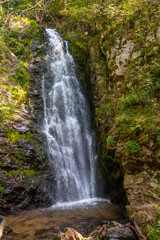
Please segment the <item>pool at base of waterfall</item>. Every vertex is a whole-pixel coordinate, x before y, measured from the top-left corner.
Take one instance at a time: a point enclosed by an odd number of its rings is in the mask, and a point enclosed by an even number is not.
[[[69,227],[73,228],[80,233],[83,237],[87,237],[97,226],[103,224],[107,219],[108,221],[112,220],[120,222],[125,222],[126,220],[123,212],[118,206],[111,203],[107,200],[103,199],[87,199],[76,202],[68,203],[58,203],[46,209],[38,209],[33,211],[25,212],[17,216],[7,216],[7,227],[9,231],[6,239],[4,235],[4,239],[11,240],[38,240],[43,239],[47,240],[52,239],[61,231],[64,232],[65,228]]]

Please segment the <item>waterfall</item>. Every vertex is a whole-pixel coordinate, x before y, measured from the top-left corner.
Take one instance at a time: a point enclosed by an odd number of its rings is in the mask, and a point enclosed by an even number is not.
[[[90,111],[87,102],[75,73],[75,64],[73,59],[68,50],[68,45],[67,41],[64,41],[56,31],[52,29],[46,29],[47,41],[47,51],[45,64],[47,69],[42,80],[42,90],[44,105],[44,112],[43,131],[46,136],[48,145],[48,153],[51,167],[53,168],[54,178],[52,185],[53,185],[53,195],[56,202],[68,202],[81,200],[95,197],[95,176],[96,156],[94,134],[91,124],[91,120]]]

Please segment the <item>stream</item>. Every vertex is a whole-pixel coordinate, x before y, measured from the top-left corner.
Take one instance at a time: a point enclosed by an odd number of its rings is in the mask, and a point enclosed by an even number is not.
[[[26,212],[18,216],[11,216],[7,217],[7,224],[12,230],[8,235],[3,237],[3,239],[9,240],[38,240],[43,239],[47,240],[51,239],[60,231],[64,231],[66,227],[71,227],[78,231],[82,236],[87,237],[95,228],[97,226],[104,223],[107,220],[112,220],[124,223],[126,221],[124,216],[122,212],[119,207],[110,203],[109,201],[101,199],[90,199],[83,201],[73,202],[69,204],[64,204],[54,205],[47,209],[38,209],[34,211]]]

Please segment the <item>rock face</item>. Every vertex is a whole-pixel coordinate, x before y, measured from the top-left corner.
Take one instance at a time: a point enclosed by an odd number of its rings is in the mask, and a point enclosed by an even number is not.
[[[23,103],[17,117],[15,117],[10,121],[6,120],[5,123],[0,126],[0,213],[4,215],[17,213],[25,209],[29,209],[50,204],[48,193],[45,182],[48,181],[48,166],[47,157],[43,149],[43,144],[45,141],[40,129],[40,123],[42,120],[42,105],[41,90],[39,82],[40,80],[39,73],[37,73],[39,58],[34,57],[31,63],[34,67],[30,68],[31,79],[32,85],[29,91],[29,96],[28,103]],[[35,50],[40,49],[39,43],[35,41],[32,45],[33,54],[35,57]]]
[[[149,88],[154,88],[154,83],[152,83],[152,73],[148,69],[153,67],[158,58],[159,28],[156,33],[148,32],[144,41],[144,45],[140,47],[131,37],[117,38],[106,51],[105,43],[108,44],[107,36],[103,36],[100,46],[96,45],[90,47],[90,56],[92,65],[91,78],[94,85],[95,118],[96,118],[99,148],[102,163],[101,172],[106,180],[106,194],[110,195],[113,201],[123,202],[126,206],[128,216],[135,218],[139,224],[153,223],[157,210],[153,204],[160,204],[160,190],[159,186],[160,166],[160,159],[159,144],[157,140],[159,133],[159,121],[156,117],[160,115],[157,107],[154,113],[150,111],[150,115],[143,111],[149,111],[148,107],[150,100],[145,100],[143,96],[149,93]],[[140,150],[127,149],[127,144],[129,140],[135,140],[128,143],[137,142]],[[127,203],[123,198],[124,192],[119,192],[118,197],[115,197],[115,192],[124,187],[127,199]],[[146,80],[147,76],[151,86],[145,91],[147,85]],[[108,136],[115,140],[114,144],[108,142]],[[103,56],[103,61],[96,60],[101,53]],[[150,95],[154,100],[156,105],[157,100]],[[147,75],[142,74],[148,71]],[[149,54],[154,54],[149,58]],[[149,126],[147,122],[150,122]]]
[[[102,226],[98,226],[89,236],[87,239],[90,240],[99,239],[103,239],[114,240],[112,239],[119,240],[135,240],[137,239],[135,234],[130,228],[126,226],[126,227],[120,224],[115,222],[111,222],[109,225],[103,224]]]

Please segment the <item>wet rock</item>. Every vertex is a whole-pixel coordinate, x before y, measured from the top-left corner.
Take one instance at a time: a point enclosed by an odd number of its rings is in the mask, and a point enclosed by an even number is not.
[[[36,64],[31,64],[30,66],[29,64],[29,69],[31,72],[35,71],[33,72],[38,72],[38,68]]]
[[[18,126],[17,125],[16,130],[21,133],[25,133],[30,130],[29,129],[29,128],[25,126]]]
[[[125,143],[119,143],[117,146],[117,148],[115,154],[115,158],[118,162],[119,161],[121,157],[122,157],[124,153],[124,149]]]
[[[3,161],[3,166],[4,170],[6,168],[14,168],[13,162],[12,162],[11,158],[7,157],[9,156],[4,156],[6,157],[2,158],[4,162]]]
[[[34,52],[33,55],[33,57],[36,57],[38,54],[38,52]]]
[[[121,239],[126,240],[135,240],[135,236],[133,232],[132,232],[130,228],[126,227],[122,228],[115,227],[108,229],[108,231],[107,235],[108,239],[119,239],[123,240]]]
[[[32,46],[31,47],[32,51],[35,51],[40,48],[40,46],[38,40],[34,40],[36,41],[32,42]]]
[[[65,233],[60,232],[59,235],[60,239],[63,240],[82,240],[83,238],[83,236],[74,229],[72,228],[66,228]]]
[[[34,59],[34,63],[39,63],[41,60],[41,58],[39,57]]]
[[[38,121],[42,121],[41,114],[43,107],[43,101],[41,95],[41,86],[39,74],[41,70],[40,68],[41,58],[37,57],[40,48],[41,48],[40,44],[37,40],[33,42],[31,47],[33,52],[34,58],[32,62],[30,62],[30,71],[32,82],[34,82],[33,86],[30,85],[28,103],[21,103],[21,109],[16,112],[16,116],[12,120],[6,119],[4,124],[0,126],[0,184],[1,188],[0,201],[0,213],[5,214],[18,213],[25,209],[33,209],[40,206],[45,206],[50,204],[48,193],[48,190],[44,183],[44,175],[42,175],[41,171],[48,169],[48,164],[46,159],[44,162],[45,157],[43,145],[44,140],[41,140],[40,134],[41,132]],[[16,133],[13,137],[13,144],[8,141],[8,133],[12,133]],[[1,88],[0,93],[7,97],[9,93]],[[36,174],[36,177],[31,177],[32,172]],[[29,55],[31,52],[29,49],[28,51]],[[17,62],[14,61],[14,67]],[[22,138],[18,138],[22,135]]]
[[[98,226],[89,236],[87,239],[90,240],[98,239],[117,240],[115,239],[122,240],[136,240],[136,237],[134,232],[128,227],[119,223],[112,221],[110,224],[110,225],[103,224],[102,226]]]
[[[0,137],[0,144],[4,144],[8,143],[8,139],[5,137]]]

